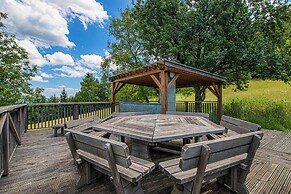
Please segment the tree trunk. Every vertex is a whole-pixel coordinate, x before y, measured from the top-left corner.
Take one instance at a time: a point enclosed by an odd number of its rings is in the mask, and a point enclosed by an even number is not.
[[[196,86],[194,87],[195,93],[195,112],[202,112],[202,103],[205,99],[205,93],[206,87],[204,86]]]

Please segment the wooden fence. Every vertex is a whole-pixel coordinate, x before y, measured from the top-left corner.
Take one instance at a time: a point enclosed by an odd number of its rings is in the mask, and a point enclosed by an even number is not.
[[[210,120],[217,122],[217,101],[205,101],[201,102],[189,101],[177,101],[176,104],[176,111],[183,112],[196,112],[196,107],[199,103],[199,106],[201,106],[201,112],[206,113],[210,114],[209,115]]]
[[[9,171],[9,161],[10,161],[17,146],[21,144],[21,137],[27,128],[27,106],[25,105],[16,105],[12,106],[6,106],[0,107],[0,177],[4,176],[2,175],[7,175]]]
[[[81,102],[79,103],[54,103],[32,104],[28,104],[28,129],[32,129],[49,128],[56,124],[65,122],[70,120],[92,116],[98,115],[101,119],[106,117],[111,114],[111,102]],[[216,121],[217,109],[217,101],[206,101],[201,103],[202,109],[201,111],[209,114],[212,121]],[[176,102],[176,110],[183,112],[195,112],[195,107],[198,103],[194,101],[189,101],[185,102]],[[118,108],[114,109],[118,111]]]
[[[28,104],[28,129],[50,128],[54,125],[59,123],[63,123],[70,120],[88,117],[98,115],[101,119],[106,117],[111,114],[111,102],[81,102],[79,103],[54,103],[32,104]]]

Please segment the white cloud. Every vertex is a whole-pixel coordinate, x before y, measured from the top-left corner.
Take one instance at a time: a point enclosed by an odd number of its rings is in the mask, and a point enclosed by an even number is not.
[[[103,57],[102,57],[98,55],[93,54],[90,54],[86,55],[81,55],[80,58],[81,58],[78,62],[78,64],[82,64],[92,69],[96,69],[101,67],[101,63],[103,62]]]
[[[50,74],[48,74],[44,72],[40,74],[42,77],[47,78],[54,78],[54,76]]]
[[[109,17],[107,13],[104,9],[102,5],[94,0],[85,0],[87,1],[81,0],[73,0],[75,1],[69,0],[61,0],[63,1],[57,0],[49,0],[49,2],[54,4],[61,8],[65,11],[67,15],[73,18],[78,18],[82,23],[85,29],[87,29],[87,24],[89,24],[98,23],[101,27],[103,23],[103,22],[109,18]]]
[[[57,96],[59,96],[61,92],[64,89],[61,87],[53,87],[49,88],[44,88],[44,90],[43,94],[47,97],[49,97],[55,94]],[[73,88],[67,87],[69,88],[65,88],[66,91],[69,96],[72,96],[73,95],[81,89],[77,88]]]
[[[50,65],[73,65],[74,63],[74,61],[71,55],[60,52],[56,52],[52,54],[49,54],[45,55],[45,59],[46,58],[48,62],[47,64]]]
[[[69,30],[68,27],[68,20],[76,18],[82,22],[86,30],[88,24],[96,23],[102,26],[103,22],[109,18],[102,5],[94,0],[73,0],[75,1],[67,0],[27,0],[23,1],[13,0],[1,0],[0,11],[8,14],[8,19],[4,21],[9,31],[15,33],[18,39],[26,39],[28,38],[34,42],[37,47],[48,47],[52,46],[71,47],[76,45],[68,39]]]
[[[58,88],[66,88],[66,86],[65,85],[62,85],[58,86]]]
[[[110,60],[109,67],[110,69],[115,70],[118,68],[118,65],[115,63],[111,61],[113,60]],[[111,57],[111,54],[107,51],[105,51],[105,58],[107,59]]]
[[[22,40],[16,40],[18,45],[21,47],[23,47],[29,54],[29,58],[30,64],[39,66],[43,66],[47,62],[39,52],[35,45],[30,40],[26,39]]]
[[[86,75],[86,73],[96,73],[96,71],[94,70],[89,69],[85,67],[82,67],[81,65],[77,65],[73,67],[65,66],[60,67],[62,68],[55,68],[54,71],[59,71],[63,73],[59,74],[58,75],[58,76],[65,77],[71,77],[75,78],[78,77],[82,77]]]
[[[64,15],[54,6],[45,1],[37,0],[16,1],[14,0],[2,0],[1,11],[5,11],[8,15],[8,19],[5,23],[9,30],[16,34],[18,38],[29,38],[37,41],[39,46],[45,47],[54,46],[71,47],[76,45],[68,39],[67,35],[69,34],[68,25],[66,19],[66,15]]]
[[[43,78],[41,76],[37,75],[33,77],[32,77],[31,81],[40,82],[48,82],[48,80],[43,80]]]

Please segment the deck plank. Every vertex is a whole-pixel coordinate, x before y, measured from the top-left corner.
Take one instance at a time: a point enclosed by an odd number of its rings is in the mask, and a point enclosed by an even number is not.
[[[113,184],[110,182],[109,177],[104,176],[103,178],[93,181],[93,183],[75,191],[75,182],[78,175],[77,170],[74,164],[66,142],[64,136],[53,137],[52,130],[41,130],[39,131],[28,131],[22,138],[22,145],[17,148],[9,167],[9,176],[0,178],[0,193],[6,193],[10,194],[19,193],[82,193],[86,194],[101,193],[108,194],[115,193]],[[263,130],[264,137],[251,167],[251,170],[246,182],[251,193],[289,193],[291,189],[291,133],[286,133],[277,131]],[[143,179],[142,184],[145,193],[170,193],[173,184],[169,178],[159,170],[155,171]],[[220,186],[213,180],[202,188],[203,193],[211,194],[218,193],[227,194],[231,192]]]

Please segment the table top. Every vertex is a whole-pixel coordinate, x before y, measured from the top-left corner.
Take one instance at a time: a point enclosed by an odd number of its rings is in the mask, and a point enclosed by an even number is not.
[[[158,142],[171,140],[176,139],[187,138],[196,136],[200,136],[209,134],[222,133],[226,130],[224,127],[216,124],[202,117],[181,115],[155,114],[150,114],[146,115],[138,115],[130,116],[114,117],[104,121],[96,124],[92,127],[96,130],[100,131],[99,130],[123,136],[148,142]]]

